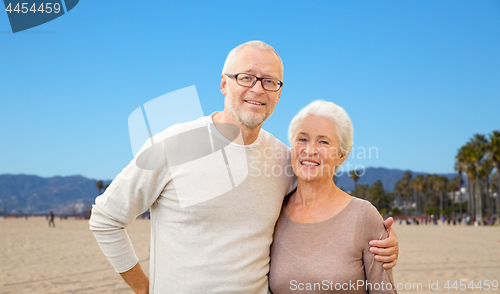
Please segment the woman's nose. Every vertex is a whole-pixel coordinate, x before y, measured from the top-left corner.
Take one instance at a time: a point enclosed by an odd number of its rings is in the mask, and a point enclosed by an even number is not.
[[[305,152],[308,154],[316,154],[317,152],[317,147],[315,143],[313,142],[309,142],[311,143],[308,143],[305,149]]]

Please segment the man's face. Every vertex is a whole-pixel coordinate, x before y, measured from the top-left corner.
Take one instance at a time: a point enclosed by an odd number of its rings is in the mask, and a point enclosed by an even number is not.
[[[273,112],[276,104],[280,98],[281,89],[275,92],[264,90],[260,81],[257,81],[255,85],[251,88],[238,85],[236,79],[221,75],[221,93],[226,96],[225,101],[225,108],[235,124],[244,126],[250,128],[255,128],[261,125]],[[254,75],[258,77],[271,78],[281,80],[280,71],[280,61],[278,57],[274,52],[267,50],[256,49],[249,47],[244,47],[238,53],[232,74],[245,73]]]

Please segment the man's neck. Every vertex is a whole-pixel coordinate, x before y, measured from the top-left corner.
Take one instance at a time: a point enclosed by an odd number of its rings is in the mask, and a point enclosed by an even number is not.
[[[243,125],[239,122],[231,118],[225,111],[221,111],[212,115],[212,119],[216,128],[224,137],[228,139],[232,137],[231,134],[227,134],[225,130],[217,125],[223,123],[232,124],[239,127],[241,133],[242,143],[240,138],[238,138],[233,142],[242,145],[249,145],[253,143],[257,140],[262,124],[254,128],[249,128]]]

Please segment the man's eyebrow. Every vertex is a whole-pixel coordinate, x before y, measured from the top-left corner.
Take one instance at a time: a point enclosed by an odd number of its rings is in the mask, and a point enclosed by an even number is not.
[[[272,79],[279,80],[281,79],[278,77],[280,75],[275,75],[277,76],[270,74],[266,74],[261,77],[266,78]]]

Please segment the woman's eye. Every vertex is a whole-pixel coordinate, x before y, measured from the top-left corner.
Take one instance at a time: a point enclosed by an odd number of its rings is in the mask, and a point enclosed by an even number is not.
[[[304,138],[299,138],[298,141],[301,142],[305,142],[308,141]]]
[[[320,141],[321,144],[325,144],[327,145],[330,144],[326,141]]]

